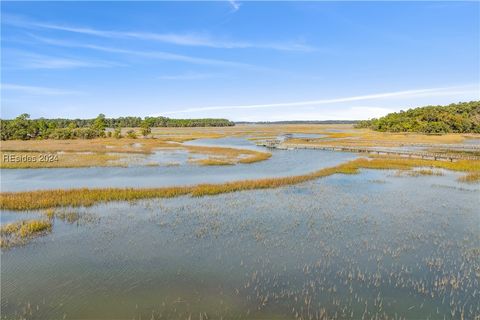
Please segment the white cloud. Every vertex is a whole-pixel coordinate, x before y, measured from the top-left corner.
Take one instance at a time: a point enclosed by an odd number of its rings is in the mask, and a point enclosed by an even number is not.
[[[208,111],[228,110],[251,109],[277,108],[315,106],[349,102],[364,101],[393,98],[402,98],[429,97],[449,95],[456,96],[454,95],[469,93],[474,93],[479,94],[478,85],[470,85],[466,86],[459,86],[438,88],[420,89],[381,93],[346,97],[316,100],[293,102],[287,102],[263,104],[242,105],[226,106],[214,106],[193,108],[189,108],[181,110],[176,110],[163,113],[165,114],[173,114],[192,113]]]
[[[233,11],[234,12],[238,11],[241,5],[238,1],[234,0],[228,0],[228,1],[232,7]]]
[[[4,15],[2,23],[19,27],[33,29],[46,29],[55,30],[106,38],[121,38],[154,41],[183,46],[195,46],[216,48],[231,49],[254,48],[269,49],[281,51],[313,51],[316,49],[303,43],[289,42],[272,42],[254,43],[246,41],[234,41],[226,39],[220,39],[214,38],[208,34],[196,33],[158,33],[134,31],[123,31],[103,30],[86,27],[80,27],[49,23],[38,22],[10,15]],[[237,1],[229,1],[236,12],[240,6]]]
[[[158,76],[157,78],[161,80],[199,80],[215,78],[221,77],[223,76],[219,74],[209,73],[184,73],[186,74],[170,75],[166,75]]]
[[[81,94],[81,92],[54,88],[45,87],[31,86],[3,83],[0,87],[1,90],[16,91],[21,92],[25,94],[38,95],[70,95]]]
[[[81,59],[66,57],[55,57],[36,54],[17,51],[9,51],[4,52],[4,56],[7,55],[12,57],[7,59],[4,66],[23,69],[65,69],[84,68],[107,67],[118,66],[121,64],[104,61],[92,61]]]
[[[354,107],[349,107],[338,110],[323,110],[307,111],[303,112],[299,111],[288,113],[288,115],[281,113],[272,115],[268,121],[283,121],[287,119],[298,120],[360,120],[381,117],[396,110],[388,108],[364,106],[352,106]]]
[[[70,47],[82,48],[106,52],[139,56],[154,59],[174,61],[179,61],[193,64],[208,65],[213,65],[230,67],[245,68],[260,69],[260,68],[249,64],[224,60],[202,58],[160,51],[145,51],[125,49],[81,43],[47,38],[31,35],[35,39],[44,43],[57,46]]]

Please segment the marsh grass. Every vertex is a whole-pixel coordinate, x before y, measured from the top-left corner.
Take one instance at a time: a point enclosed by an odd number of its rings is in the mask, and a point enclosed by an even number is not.
[[[74,223],[78,221],[80,217],[80,215],[78,212],[70,210],[66,210],[64,211],[60,211],[55,213],[55,218],[56,218],[70,224]]]
[[[200,165],[209,166],[229,165],[233,165],[235,164],[233,161],[225,159],[209,157],[210,158],[202,159],[190,159],[189,162]]]
[[[72,140],[14,140],[2,141],[1,150],[4,152],[57,152],[61,151],[68,152],[90,152],[103,153],[107,152],[130,153],[141,153],[148,154],[157,148],[177,148],[181,143],[190,139],[179,137],[170,137],[168,138],[144,139],[134,139],[124,138],[120,139],[112,138],[101,138],[85,140],[84,139]]]
[[[398,170],[395,175],[399,177],[404,176],[416,177],[425,176],[443,176],[444,174],[443,172],[439,170],[425,169],[415,169],[411,170]]]
[[[208,156],[208,160],[202,159],[190,161],[200,165],[221,165],[243,163],[247,164],[266,160],[271,157],[271,153],[244,149],[217,147],[184,145],[176,141],[157,139],[91,139],[89,144],[82,140],[62,140],[6,141],[2,142],[2,151],[0,151],[0,168],[12,169],[35,168],[68,168],[102,166],[126,167],[130,164],[141,163],[146,156],[159,149],[178,150],[185,150],[193,154],[200,154]],[[4,161],[4,155],[27,156],[37,161],[22,161],[12,162]],[[55,161],[40,161],[41,157],[47,153],[55,156]],[[187,138],[171,137],[172,140],[187,141]],[[159,164],[149,161],[145,166],[156,166]]]
[[[55,216],[55,209],[53,208],[49,208],[45,210],[44,213],[48,219],[53,219]]]
[[[461,171],[465,172],[474,171],[480,171],[480,161],[476,160],[460,160],[452,162],[446,161],[431,160],[425,159],[407,158],[376,155],[372,155],[368,158],[360,158],[355,160],[361,168],[372,169],[408,169],[416,167],[436,168],[454,171]]]
[[[463,176],[458,179],[460,182],[471,183],[479,183],[480,181],[480,172],[470,172]]]
[[[247,164],[266,160],[271,157],[271,153],[252,150],[232,148],[216,147],[192,146],[184,146],[190,153],[197,154],[208,155],[209,157],[205,159],[193,159],[189,160],[189,162],[201,165],[233,165],[239,163]]]
[[[248,157],[242,158],[237,162],[245,164],[252,163],[262,161],[269,159],[271,157],[271,153],[263,152],[257,152],[253,153],[250,153],[250,155]]]
[[[24,244],[28,243],[32,239],[39,236],[43,235],[51,231],[52,225],[51,220],[45,219],[40,220],[38,219],[34,219],[30,220],[24,220],[19,222],[9,223],[1,226],[0,231],[0,248],[7,248]]]
[[[0,152],[0,168],[9,169],[41,168],[73,168],[80,167],[103,166],[124,166],[124,165],[114,163],[122,158],[119,154],[95,153],[90,154],[73,152],[53,153],[59,161],[40,161],[41,157],[45,153],[37,152]],[[13,154],[16,156],[28,156],[37,160],[35,161],[30,161],[8,162],[4,161],[4,154]]]
[[[436,145],[441,144],[452,144],[465,142],[466,137],[461,134],[431,135],[415,133],[396,133],[378,132],[368,129],[353,129],[352,131],[346,132],[330,132],[326,130],[318,132],[327,136],[320,138],[310,138],[306,139],[302,138],[289,139],[286,144],[293,145],[298,144],[321,145],[332,145],[333,142],[336,146],[350,147],[398,147],[407,145],[426,144]],[[480,138],[480,135],[474,135],[475,138]]]
[[[68,152],[95,152],[99,153],[106,152],[139,153],[150,153],[152,149],[162,147],[171,147],[179,144],[161,139],[133,139],[97,138],[99,139],[82,140],[84,139],[74,140],[14,140],[2,141],[2,146],[1,148],[3,152],[57,152],[61,151]]]
[[[478,134],[467,135],[459,134],[432,135],[413,133],[391,133],[379,132],[368,129],[355,129],[352,125],[340,124],[271,124],[267,125],[238,125],[231,127],[156,128],[152,128],[153,139],[106,138],[87,140],[31,140],[25,141],[15,140],[3,141],[1,147],[2,151],[33,151],[44,152],[67,151],[83,151],[104,152],[108,151],[117,152],[150,153],[153,149],[163,147],[169,148],[191,140],[207,138],[218,138],[231,136],[246,137],[253,140],[276,137],[285,133],[321,134],[327,137],[314,139],[292,139],[291,141],[298,140],[299,143],[328,144],[334,139],[339,145],[376,146],[394,146],[416,143],[438,144],[461,143],[467,138],[474,139],[480,138]],[[133,130],[140,134],[140,128],[123,128],[121,134],[125,135],[126,131]],[[143,144],[140,148],[131,146],[136,142]]]
[[[167,162],[169,163],[165,163],[164,166],[169,167],[181,166],[180,165],[180,163],[178,162]]]
[[[453,149],[437,148],[430,148],[429,147],[428,152],[446,154],[450,154],[463,156],[468,157],[480,157],[480,150],[457,150]]]
[[[148,162],[150,163],[146,163],[145,166],[150,167],[156,167],[160,166],[160,164],[156,162]]]
[[[359,147],[382,146],[391,147],[418,144],[441,144],[460,143],[464,141],[467,136],[459,134],[430,135],[411,133],[388,133],[378,132],[367,129],[355,129],[350,125],[297,124],[299,125],[240,125],[222,128],[215,127],[203,128],[154,128],[152,134],[153,138],[144,139],[114,138],[103,138],[88,140],[35,140],[21,141],[17,140],[3,141],[1,147],[1,152],[26,153],[62,152],[58,162],[42,163],[6,163],[0,157],[0,168],[24,168],[110,166],[125,166],[125,161],[115,161],[127,158],[127,154],[136,154],[149,155],[157,149],[186,150],[192,153],[199,153],[209,156],[212,160],[197,160],[199,165],[221,165],[241,163],[247,164],[266,160],[270,157],[270,153],[250,150],[214,147],[189,146],[182,143],[196,139],[230,137],[234,136],[243,137],[253,140],[277,136],[288,133],[311,134],[323,134],[325,138],[289,139],[287,144],[292,145],[298,144],[321,145],[355,146]],[[470,135],[469,138],[478,138],[480,135]],[[77,153],[90,152],[93,154],[83,155]],[[222,162],[216,158],[225,158]],[[126,127],[123,131],[133,129]],[[111,156],[107,153],[117,153]]]
[[[68,207],[91,206],[100,202],[117,201],[133,201],[150,198],[169,198],[186,195],[197,197],[247,190],[276,188],[300,183],[335,174],[357,174],[359,169],[408,170],[415,167],[432,168],[441,168],[456,171],[480,173],[480,161],[460,161],[454,162],[401,158],[373,157],[375,158],[360,158],[334,167],[322,169],[308,174],[295,176],[252,180],[245,180],[216,184],[201,184],[193,186],[153,188],[114,188],[92,189],[85,188],[81,189],[46,190],[19,192],[6,192],[0,193],[0,208],[14,210],[45,209],[57,207]]]
[[[417,176],[441,176],[445,174],[441,171],[439,170],[423,169],[419,169],[421,170],[412,170],[407,172],[407,175],[416,177]]]
[[[92,189],[85,188],[81,189],[47,190],[20,192],[9,192],[0,194],[1,203],[1,207],[5,209],[10,208],[14,210],[44,209],[59,207],[69,207],[90,206],[100,202],[115,201],[131,201],[149,198],[169,198],[187,194],[191,191],[191,187],[168,187],[164,188],[137,189],[129,188],[122,189],[118,188]]]
[[[192,188],[190,195],[196,197],[210,195],[214,195],[233,192],[249,190],[277,188],[279,187],[297,184],[304,182],[338,173],[349,174],[356,173],[358,170],[347,167],[339,166],[337,167],[323,169],[309,174],[296,176],[277,178],[270,178],[254,180],[247,180],[231,182],[220,184],[201,184]]]

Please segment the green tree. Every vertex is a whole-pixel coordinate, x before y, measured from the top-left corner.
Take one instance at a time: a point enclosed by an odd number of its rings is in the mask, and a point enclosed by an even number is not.
[[[144,120],[141,124],[141,132],[144,137],[146,137],[151,133],[151,129],[148,121]]]
[[[118,127],[114,129],[113,137],[118,139],[122,138],[121,132],[121,128],[119,127]]]
[[[29,134],[30,126],[30,115],[25,113],[19,116],[12,121],[10,127],[12,131],[12,139],[16,139],[27,140],[31,138],[31,135]]]
[[[380,131],[401,132],[417,132],[433,134],[456,133],[476,133],[480,132],[480,101],[467,102],[452,104],[445,106],[428,106],[401,111],[397,113],[391,113],[381,118],[358,122],[355,127],[359,128],[368,127],[374,130]]]
[[[99,114],[92,124],[91,129],[95,130],[97,131],[99,136],[105,136],[106,123],[105,116],[104,114]]]

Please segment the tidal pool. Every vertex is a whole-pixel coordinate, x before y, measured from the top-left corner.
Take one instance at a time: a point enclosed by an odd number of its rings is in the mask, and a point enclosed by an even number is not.
[[[1,287],[2,317],[6,319],[91,319],[95,318],[126,319],[373,319],[473,319],[480,315],[479,290],[480,262],[480,201],[478,185],[465,185],[455,181],[459,174],[448,172],[443,176],[397,177],[394,171],[364,170],[359,175],[336,175],[294,186],[270,190],[247,191],[200,198],[186,197],[103,204],[87,208],[70,209],[78,212],[80,220],[67,222],[55,219],[53,233],[34,240],[27,245],[2,252]]]

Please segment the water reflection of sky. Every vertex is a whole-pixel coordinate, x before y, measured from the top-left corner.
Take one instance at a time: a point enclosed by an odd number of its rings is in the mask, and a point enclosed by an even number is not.
[[[207,166],[189,165],[185,163],[187,155],[183,152],[174,152],[168,151],[165,155],[162,150],[149,156],[143,161],[147,163],[154,160],[161,160],[167,162],[183,161],[184,165],[174,166],[163,165],[157,166],[103,167],[79,168],[18,169],[1,170],[2,177],[1,182],[2,191],[14,191],[46,189],[92,187],[153,187],[196,184],[201,183],[213,183],[244,179],[251,179],[295,175],[311,172],[322,168],[334,166],[346,161],[353,159],[357,156],[349,153],[313,150],[268,150],[273,153],[271,158],[265,161],[249,164],[239,164],[232,166]],[[213,145],[243,148],[247,147],[257,150],[266,150],[265,148],[257,147],[253,142],[238,138],[224,138],[199,140],[190,144],[201,145]]]

